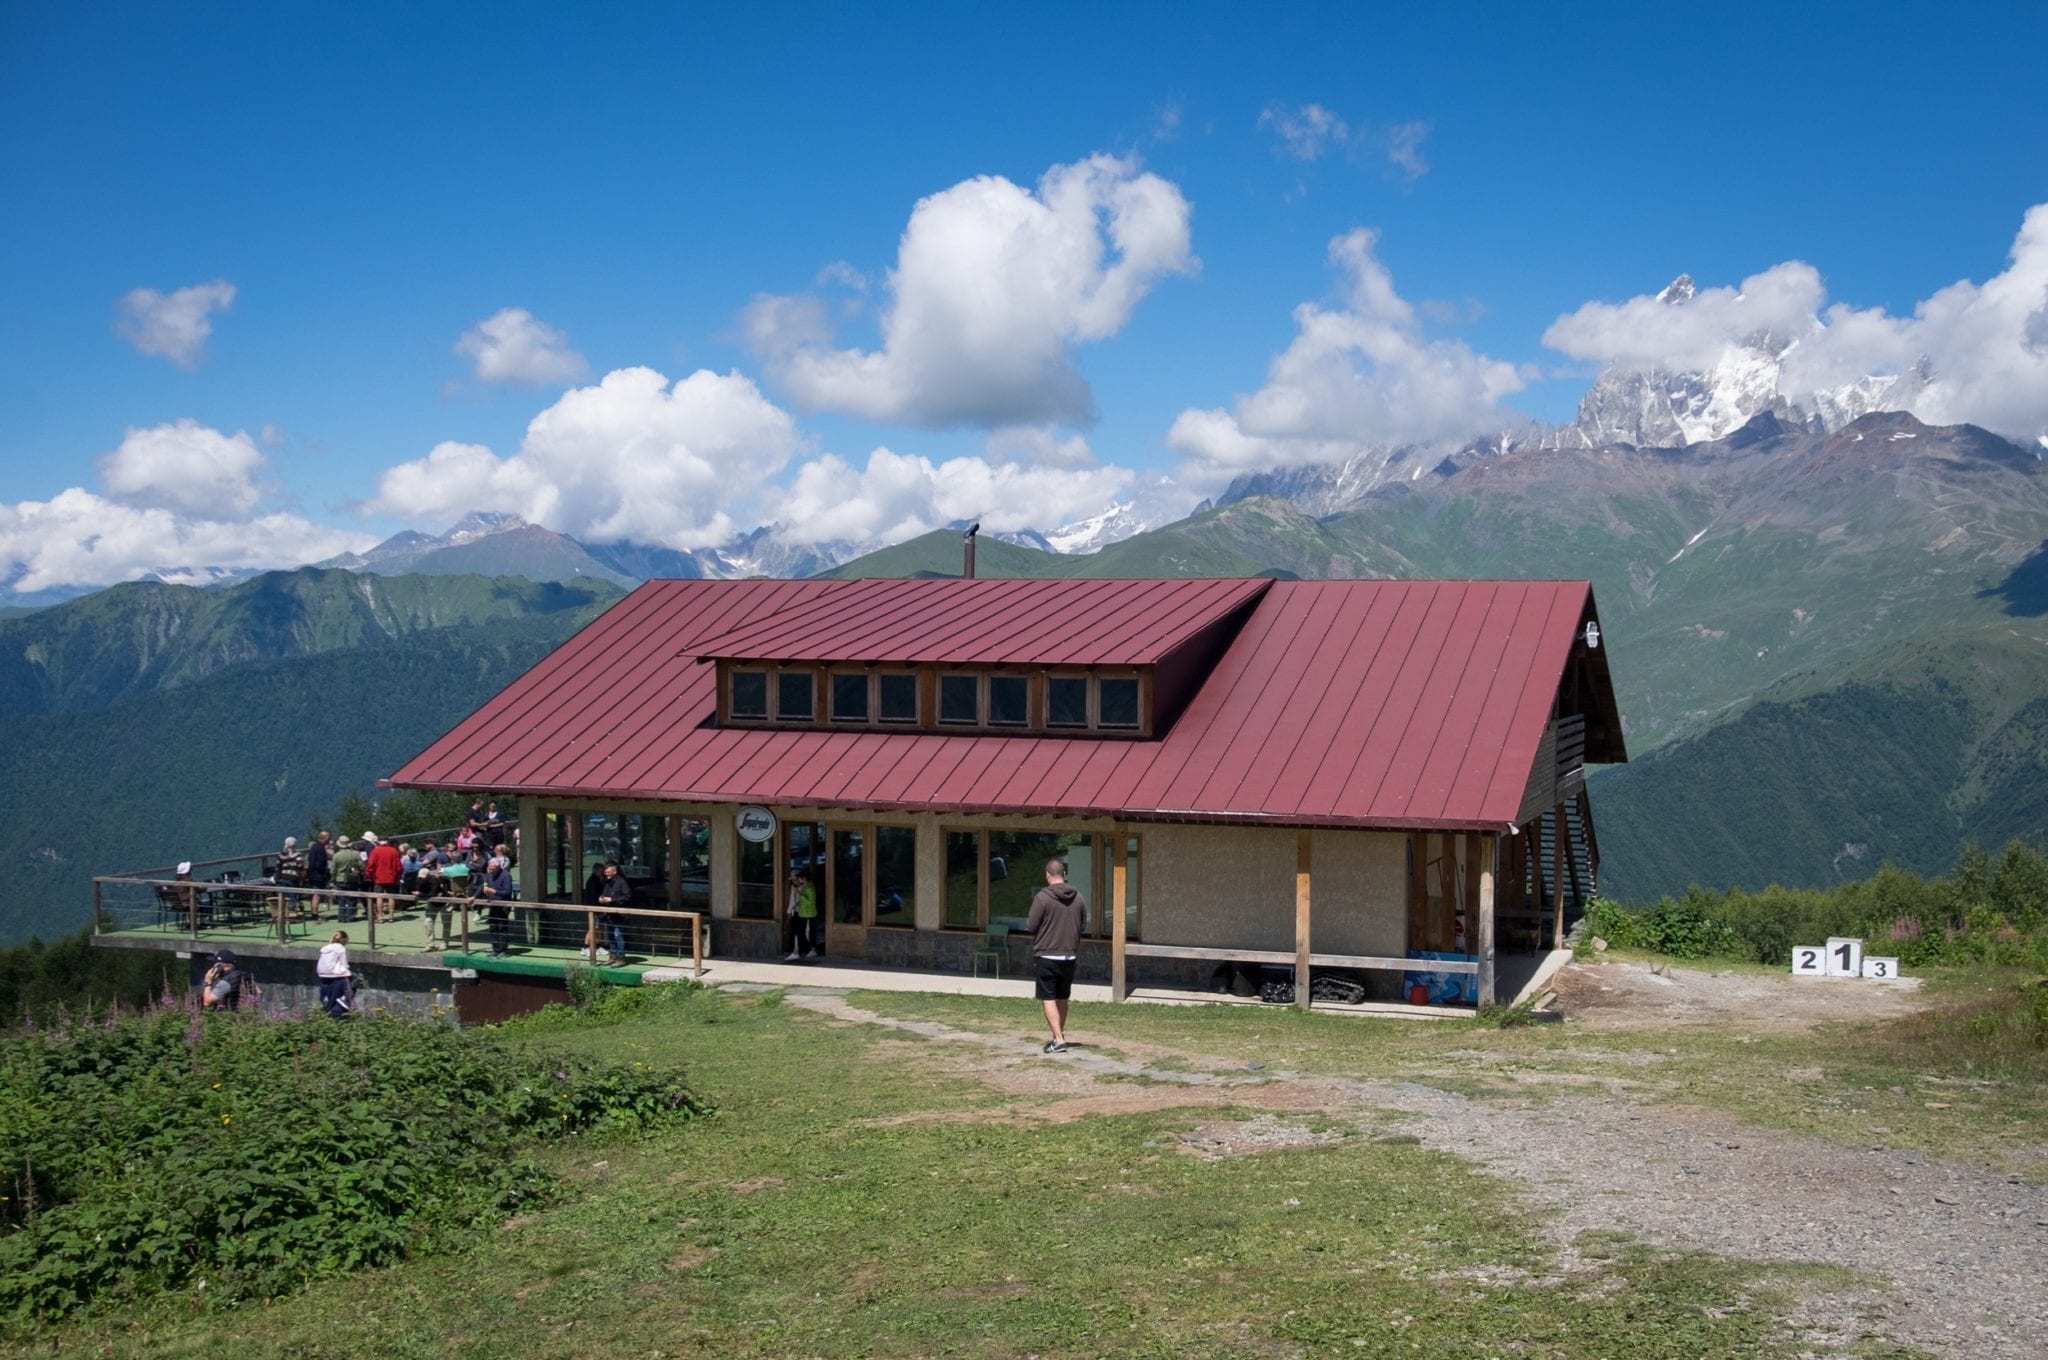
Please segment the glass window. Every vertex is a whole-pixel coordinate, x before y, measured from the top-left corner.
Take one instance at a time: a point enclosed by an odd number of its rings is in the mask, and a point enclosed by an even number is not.
[[[767,700],[767,673],[759,670],[734,670],[731,677],[730,715],[736,718],[766,718],[768,709]]]
[[[980,928],[979,897],[980,833],[955,831],[946,833],[945,899],[943,925],[948,928],[975,929]]]
[[[1134,678],[1104,678],[1099,681],[1099,725],[1104,728],[1136,729],[1140,726],[1138,707],[1138,681]]]
[[[1067,677],[1053,676],[1047,680],[1047,707],[1046,726],[1051,727],[1078,728],[1086,726],[1088,721],[1087,707],[1088,683],[1085,677]]]
[[[869,717],[869,691],[868,676],[864,673],[834,673],[831,677],[831,699],[832,719],[836,722],[867,722]]]
[[[864,890],[862,849],[864,836],[860,830],[834,830],[830,832],[830,853],[831,921],[844,925],[861,925]]]
[[[674,877],[679,886],[679,905],[682,910],[708,913],[710,909],[711,862],[710,845],[710,823],[702,819],[685,817],[678,820],[678,859]]]
[[[941,675],[939,679],[939,719],[940,723],[975,725],[979,724],[979,677],[972,675]]]
[[[1126,904],[1126,932],[1128,941],[1138,941],[1142,939],[1140,932],[1141,870],[1141,837],[1132,836],[1127,841]]]
[[[917,677],[913,674],[883,674],[878,677],[879,685],[879,719],[884,722],[916,723],[918,716]]]
[[[875,926],[914,926],[914,894],[916,878],[916,828],[886,825],[875,828],[875,905],[873,919]]]
[[[1084,918],[1084,932],[1091,935],[1102,933],[1099,923],[1107,919],[1095,904],[1093,837],[1086,832],[1042,833],[991,830],[988,834],[989,924],[1007,921],[1015,929],[1021,929],[1029,913],[1031,899],[1045,883],[1044,870],[1047,859],[1058,857],[1068,861],[1068,883],[1082,893],[1090,908]]]
[[[550,901],[567,902],[576,900],[579,883],[573,862],[570,832],[573,814],[550,812],[544,815],[545,852],[544,857],[543,898]]]
[[[774,909],[776,869],[773,837],[765,842],[740,841],[736,913],[739,917],[754,919],[774,919]]]
[[[584,813],[581,839],[582,861],[579,870],[578,900],[592,905],[599,894],[603,865],[614,860],[620,860],[620,815],[613,813]]]
[[[777,719],[785,721],[810,721],[814,719],[813,674],[801,671],[778,672]]]
[[[1028,679],[1022,676],[996,675],[989,677],[989,723],[993,725],[1022,726],[1028,722]]]

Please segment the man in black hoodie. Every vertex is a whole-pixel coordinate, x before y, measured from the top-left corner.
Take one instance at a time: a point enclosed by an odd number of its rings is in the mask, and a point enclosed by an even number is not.
[[[1065,1029],[1078,951],[1078,943],[1086,905],[1078,891],[1066,883],[1066,862],[1056,858],[1048,860],[1045,867],[1046,885],[1033,896],[1026,928],[1032,934],[1036,968],[1036,997],[1041,1001],[1052,1037],[1041,1049],[1047,1054],[1068,1052]]]

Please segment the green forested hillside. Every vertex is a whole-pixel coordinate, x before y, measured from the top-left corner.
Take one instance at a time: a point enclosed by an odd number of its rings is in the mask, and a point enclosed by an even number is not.
[[[311,620],[327,651],[224,664],[174,687],[129,694],[103,706],[0,718],[0,785],[13,791],[0,831],[0,943],[70,933],[87,918],[90,877],[98,874],[268,848],[349,793],[371,794],[376,782],[518,675],[617,597],[608,587],[577,593],[520,582],[434,577],[428,584],[452,584],[455,599],[439,600],[417,580],[309,573],[399,586],[394,593],[370,592],[370,599],[407,601],[408,618],[455,617],[476,611],[493,621],[430,628],[343,649],[332,644],[347,620]],[[578,604],[523,616],[511,612],[521,601],[553,606],[570,598]],[[290,572],[269,598],[295,599]],[[76,700],[91,687],[75,685],[54,691]],[[116,612],[106,616],[133,635],[136,626]],[[191,672],[170,666],[151,674]],[[74,655],[90,654],[82,639]]]
[[[1863,877],[1887,861],[1925,873],[1939,872],[1971,841],[1994,848],[2016,839],[2048,845],[2048,649],[2034,638],[2013,630],[2004,634],[1937,634],[1882,653],[1833,677],[1804,676],[1777,688],[1728,721],[1596,776],[1593,782],[1604,863],[1601,891],[1634,902],[1681,893],[1692,883],[1710,887],[1814,886]]]
[[[961,534],[948,530],[936,530],[856,558],[819,575],[832,578],[899,578],[923,575],[958,576],[962,570],[965,553]],[[991,537],[977,538],[977,576],[1019,578],[1055,577],[1070,574],[1075,559],[1034,548],[1011,544]]]
[[[507,619],[571,614],[613,601],[621,593],[607,581],[564,586],[504,576],[383,576],[307,568],[266,574],[218,591],[148,582],[121,585],[0,623],[0,716],[92,709],[126,696],[173,688],[247,661],[345,651],[433,630]]]

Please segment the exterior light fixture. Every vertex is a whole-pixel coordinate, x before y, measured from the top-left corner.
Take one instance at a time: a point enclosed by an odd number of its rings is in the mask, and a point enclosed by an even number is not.
[[[1592,650],[1596,650],[1600,647],[1601,635],[1597,621],[1588,621],[1584,630],[1584,641],[1587,647]]]

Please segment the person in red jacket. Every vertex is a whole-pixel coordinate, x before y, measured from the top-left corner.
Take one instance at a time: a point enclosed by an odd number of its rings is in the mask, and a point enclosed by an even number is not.
[[[389,920],[395,910],[395,900],[403,880],[403,868],[402,857],[396,847],[387,841],[377,839],[369,833],[365,833],[364,839],[373,842],[365,860],[364,877],[370,889],[381,895],[373,905],[373,909],[385,920]]]

